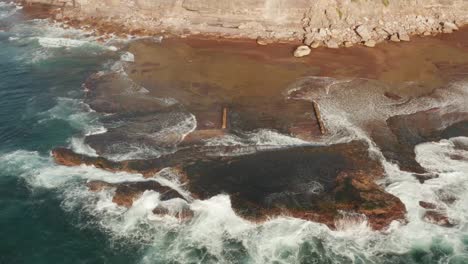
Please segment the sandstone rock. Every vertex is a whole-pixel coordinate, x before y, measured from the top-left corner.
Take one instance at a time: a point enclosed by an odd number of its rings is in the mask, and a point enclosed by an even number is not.
[[[117,162],[111,167],[103,167],[115,171],[118,167],[125,171],[137,165],[145,170],[156,170],[159,166],[179,168],[187,178],[185,186],[192,196],[201,199],[207,199],[221,193],[230,194],[232,206],[236,213],[250,220],[261,221],[273,216],[286,215],[323,223],[334,229],[336,217],[341,210],[366,215],[371,226],[375,229],[385,228],[394,220],[403,221],[405,216],[405,205],[396,197],[387,192],[374,182],[383,176],[383,169],[377,160],[369,159],[367,143],[354,141],[349,143],[326,146],[298,147],[269,151],[261,151],[241,156],[228,157],[210,156],[215,151],[213,147],[186,149],[159,158],[157,163],[153,160],[137,160]],[[130,207],[143,192],[150,190],[160,193],[162,201],[176,198],[185,199],[180,193],[155,181],[144,181],[113,184],[101,182],[88,183],[89,188],[96,191],[111,187],[116,189],[113,201],[122,206]],[[102,160],[77,154],[70,157],[81,157],[68,164],[77,164],[81,161],[88,162]],[[163,209],[157,209],[154,213],[165,214],[169,212]],[[183,212],[181,217],[190,217],[190,212]],[[170,159],[172,163],[162,162]]]
[[[398,32],[399,39],[402,41],[410,41],[410,36],[405,32],[400,32],[399,34]]]
[[[365,42],[364,41],[364,45],[367,47],[375,47],[376,43],[374,40],[369,40]]]
[[[447,216],[447,215],[440,211],[430,210],[428,212],[427,210],[423,217],[424,220],[430,223],[438,225],[445,227],[452,227],[456,225],[454,221]]]
[[[363,41],[367,41],[371,39],[372,35],[371,36],[371,31],[369,29],[366,25],[361,25],[357,27],[356,26],[355,32],[361,37]]]
[[[457,25],[455,23],[451,22],[444,22],[443,24],[443,28],[445,29],[449,29],[453,31],[455,31],[459,29]]]
[[[421,181],[436,176],[426,172],[415,159],[414,147],[418,144],[429,141],[437,141],[443,138],[461,136],[467,133],[462,129],[458,129],[458,125],[462,127],[468,119],[468,116],[463,112],[459,112],[445,108],[434,108],[406,115],[401,115],[390,117],[386,122],[388,126],[396,137],[398,141],[392,146],[388,146],[388,136],[384,139],[374,138],[377,143],[386,157],[391,160],[399,164],[400,169],[420,174],[416,177]],[[398,154],[391,154],[391,148],[395,148],[398,144]],[[450,134],[445,131],[451,131]]]
[[[382,188],[375,183],[375,177],[380,178],[384,173],[377,160],[369,159],[365,144],[357,142],[342,144],[324,147],[291,148],[287,150],[268,151],[230,158],[221,162],[204,161],[184,167],[189,179],[188,187],[191,193],[201,199],[205,199],[221,193],[229,193],[233,209],[240,215],[248,219],[259,221],[278,215],[286,215],[324,223],[333,228],[338,210],[345,211],[351,211],[366,215],[371,226],[376,229],[383,229],[394,220],[403,220],[405,216],[405,208],[399,199],[389,194]]]
[[[317,48],[322,44],[318,41],[313,41],[310,45],[310,47],[315,49],[316,48]]]
[[[452,33],[453,33],[453,30],[451,28],[447,28],[443,27],[442,30],[442,32],[447,34]]]
[[[314,42],[315,38],[315,34],[313,33],[307,33],[304,38],[304,44],[308,46],[312,46],[310,45]]]
[[[343,46],[346,47],[352,47],[353,45],[353,43],[349,41],[345,41],[344,43],[343,41]]]
[[[95,181],[91,181],[87,183],[87,186],[90,191],[97,192],[101,191],[108,188],[112,188],[114,185],[107,182],[97,180]]]
[[[159,192],[161,201],[173,199],[178,198],[185,200],[185,198],[178,192],[170,187],[164,186],[159,183],[155,181],[132,182],[116,183],[110,183],[102,181],[91,181],[87,183],[87,187],[94,192],[98,192],[110,188],[116,188],[116,190],[112,201],[120,206],[131,207],[133,203],[140,195],[149,190]]]
[[[320,28],[318,31],[318,37],[322,39],[322,40],[326,38],[328,35],[327,30],[323,28]]]
[[[187,207],[184,207],[179,210],[172,213],[166,208],[162,206],[158,206],[152,210],[153,214],[161,216],[167,215],[171,215],[178,218],[183,221],[185,221],[189,220],[194,217],[194,212]]]
[[[333,39],[331,39],[325,42],[325,43],[328,48],[336,49],[340,47],[339,46],[337,42]]]
[[[390,38],[391,41],[396,42],[400,42],[400,39],[397,34],[393,34]]]
[[[111,161],[102,157],[92,157],[76,153],[69,149],[63,148],[57,148],[52,151],[52,155],[56,163],[66,166],[78,166],[84,164],[90,166],[94,166],[101,169],[113,172],[120,171],[124,171],[132,173],[140,173],[146,176],[151,176],[158,172],[158,171],[163,168],[168,166],[164,164],[164,159],[152,160],[144,161],[132,160],[128,161],[118,162]]]
[[[303,57],[309,55],[311,51],[311,50],[308,46],[304,45],[297,47],[295,51],[294,52],[294,56],[300,58],[298,57]]]
[[[258,37],[256,41],[257,44],[263,46],[265,46],[269,44],[270,42],[271,44],[271,41],[267,39],[260,37]]]
[[[436,205],[432,203],[423,201],[419,201],[419,205],[424,208],[427,209],[432,209],[432,210],[437,208],[437,205]]]
[[[280,39],[288,39],[296,32],[300,32],[304,29],[308,32],[320,33],[316,39],[322,41],[332,36],[341,42],[347,40],[355,43],[372,39],[380,42],[380,38],[368,35],[373,33],[372,27],[378,25],[396,33],[400,27],[409,33],[416,31],[423,34],[423,28],[433,28],[437,22],[434,18],[451,21],[459,21],[461,26],[466,20],[466,10],[468,2],[460,0],[430,0],[424,8],[419,1],[399,1],[393,5],[391,0],[375,1],[319,1],[293,0],[269,1],[245,0],[235,2],[224,0],[185,0],[181,1],[159,0],[138,0],[126,1],[108,0],[104,1],[90,0],[74,0],[77,9],[70,7],[64,10],[76,19],[83,21],[88,17],[95,21],[111,19],[117,24],[126,25],[136,28],[162,31],[183,32],[189,27],[195,31],[218,34],[226,36],[238,36],[254,38],[261,32],[274,32]],[[360,39],[343,38],[341,33],[356,25],[360,25],[355,29]],[[56,1],[36,0],[23,0],[28,3],[37,2],[56,5]],[[378,36],[387,37],[378,32]]]

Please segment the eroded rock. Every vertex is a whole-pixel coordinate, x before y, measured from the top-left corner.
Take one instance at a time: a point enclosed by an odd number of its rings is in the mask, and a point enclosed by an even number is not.
[[[156,215],[163,216],[168,215],[173,216],[183,221],[186,221],[192,219],[194,215],[194,213],[190,208],[186,207],[181,208],[178,210],[172,211],[163,206],[159,206],[152,210],[152,212]]]
[[[86,184],[91,191],[100,191],[107,188],[116,188],[115,193],[113,197],[113,202],[120,206],[131,207],[134,201],[140,197],[145,191],[154,191],[160,193],[160,200],[163,201],[178,198],[185,200],[185,199],[180,193],[173,189],[167,186],[162,185],[154,180],[150,180],[146,181],[136,182],[112,183],[109,183],[101,181],[92,181]]]
[[[433,210],[429,210],[423,215],[424,220],[430,223],[438,225],[445,227],[452,227],[456,225],[457,224],[444,213],[440,211]]]
[[[437,207],[437,205],[432,203],[423,201],[419,201],[419,205],[424,208],[427,209],[436,209]]]
[[[373,229],[383,229],[394,220],[404,221],[405,207],[398,198],[388,193],[381,187],[375,184],[375,180],[383,176],[383,169],[378,161],[368,157],[368,145],[362,142],[352,142],[352,143],[327,146],[314,146],[296,147],[266,151],[260,151],[240,156],[214,156],[206,149],[188,150],[164,156],[159,162],[148,160],[115,162],[110,166],[101,166],[101,168],[114,171],[118,169],[135,171],[134,164],[147,163],[143,170],[157,170],[161,164],[169,164],[166,160],[172,160],[172,166],[177,165],[186,177],[186,186],[194,198],[206,199],[224,193],[230,195],[233,209],[240,215],[250,220],[261,221],[269,217],[283,214],[323,223],[333,228],[340,211],[354,212],[365,215]],[[103,188],[116,187],[114,202],[123,206],[131,206],[134,200],[146,190],[152,190],[161,193],[163,199],[183,198],[179,193],[154,181],[125,183],[115,185],[99,182],[89,183],[90,189],[98,191]],[[90,166],[95,160],[101,164],[109,164],[103,158],[79,157],[75,155],[55,155],[61,164],[78,165],[81,160]],[[68,162],[65,157],[70,157],[73,162]]]

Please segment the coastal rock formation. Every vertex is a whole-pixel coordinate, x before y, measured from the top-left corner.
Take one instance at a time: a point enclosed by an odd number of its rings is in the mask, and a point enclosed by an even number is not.
[[[233,209],[241,216],[254,221],[262,221],[272,216],[286,215],[323,223],[333,228],[341,212],[350,212],[364,215],[372,227],[379,230],[386,227],[394,220],[405,220],[405,207],[401,201],[376,184],[375,180],[383,177],[383,169],[379,161],[368,158],[368,145],[360,141],[329,146],[314,146],[296,147],[267,151],[261,151],[240,156],[215,156],[209,149],[201,150],[197,147],[167,155],[159,159],[112,162],[105,159],[88,157],[63,149],[54,149],[54,156],[57,162],[64,165],[78,165],[80,161],[88,165],[93,165],[111,171],[121,170],[125,171],[146,173],[150,171],[156,171],[169,164],[180,169],[185,176],[185,186],[192,196],[201,199],[207,199],[218,194],[225,193],[230,195]],[[153,190],[161,193],[164,199],[182,198],[179,193],[153,181],[112,185],[101,182],[92,182],[88,184],[91,190],[98,191],[103,188],[117,187],[114,202],[124,206],[131,206],[132,202],[146,190]]]
[[[121,162],[116,162],[106,159],[102,157],[92,157],[75,153],[71,150],[64,148],[57,148],[52,151],[52,155],[57,163],[61,165],[70,166],[78,166],[83,164],[110,171],[114,172],[119,171],[126,171],[132,173],[140,173],[148,177],[153,175],[163,168],[165,165],[163,160],[153,160],[149,161],[133,160]]]
[[[231,37],[241,37],[292,40],[305,40],[305,44],[310,45],[313,41],[324,42],[332,40],[337,43],[348,41],[352,43],[362,43],[372,40],[379,42],[398,35],[399,39],[406,41],[413,34],[449,33],[468,22],[468,2],[461,0],[429,0],[421,1],[395,0],[383,1],[377,0],[367,1],[347,0],[343,1],[279,0],[243,0],[239,1],[221,0],[184,0],[178,1],[156,0],[152,1],[144,0],[66,0],[62,1],[52,0],[23,0],[27,3],[42,3],[59,7],[54,19],[67,21],[75,25],[90,24],[102,31],[112,31],[147,34],[167,30],[177,34],[213,34]],[[107,23],[121,26],[105,26]]]
[[[423,217],[424,220],[430,223],[438,225],[445,227],[452,227],[456,225],[453,220],[448,217],[443,212],[434,210],[429,210],[427,211],[426,211]]]
[[[185,198],[178,192],[170,187],[164,186],[157,182],[152,180],[140,182],[130,182],[118,183],[114,184],[101,181],[92,181],[87,183],[88,188],[93,191],[100,191],[104,189],[111,188],[116,188],[114,196],[112,201],[118,205],[127,207],[131,207],[134,201],[142,194],[146,191],[157,191],[160,195],[160,200],[163,201],[178,198],[185,200]]]

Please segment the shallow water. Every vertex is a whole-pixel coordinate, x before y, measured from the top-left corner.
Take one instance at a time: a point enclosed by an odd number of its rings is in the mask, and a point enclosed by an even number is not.
[[[85,104],[82,83],[95,71],[109,71],[124,52],[113,52],[79,31],[61,29],[44,21],[25,21],[16,5],[0,3],[0,23],[4,31],[0,33],[0,165],[0,263],[452,263],[468,263],[468,134],[419,144],[415,148],[415,160],[429,171],[440,176],[422,183],[385,158],[380,149],[366,129],[370,119],[384,121],[391,115],[406,114],[452,104],[461,111],[468,100],[467,83],[459,80],[434,97],[423,98],[400,107],[377,91],[369,94],[365,87],[389,88],[379,82],[358,80],[330,90],[329,82],[335,79],[322,78],[316,87],[322,87],[328,92],[317,94],[318,89],[294,95],[300,100],[320,99],[327,126],[331,136],[316,142],[307,142],[270,129],[243,131],[205,141],[206,146],[229,145],[255,145],[268,147],[345,142],[356,138],[370,142],[370,152],[385,164],[386,178],[381,181],[387,191],[399,197],[408,209],[408,224],[395,223],[385,232],[371,231],[364,217],[345,213],[337,223],[337,230],[333,231],[324,225],[288,217],[279,217],[257,224],[245,220],[234,214],[229,196],[221,194],[205,200],[193,199],[189,205],[180,200],[161,201],[158,193],[148,190],[129,209],[112,204],[112,191],[90,192],[83,183],[89,180],[104,180],[109,182],[146,181],[140,174],[112,173],[86,166],[66,167],[55,165],[48,152],[56,146],[70,146],[76,151],[90,155],[96,154],[84,141],[84,135],[97,134],[124,126],[135,135],[142,131],[155,133],[153,140],[178,143],[180,137],[193,130],[192,119],[188,118],[174,124],[170,122],[149,127],[140,127],[133,115],[117,118],[96,113]],[[439,204],[458,225],[452,228],[442,227],[422,221],[423,209],[417,204],[421,200]],[[196,214],[188,223],[170,216],[158,216],[151,213],[156,204],[175,209],[188,205]],[[156,155],[155,150],[136,147],[112,152],[115,159]],[[160,172],[156,180],[185,192],[184,186],[177,182],[176,171],[167,169]],[[302,80],[284,89],[292,91],[307,88]],[[455,197],[455,202],[449,204],[442,202],[448,198]],[[152,115],[153,120],[180,120],[175,118],[157,118]],[[171,150],[172,144],[156,150]],[[362,107],[363,97],[369,103]],[[163,136],[175,134],[170,140]]]

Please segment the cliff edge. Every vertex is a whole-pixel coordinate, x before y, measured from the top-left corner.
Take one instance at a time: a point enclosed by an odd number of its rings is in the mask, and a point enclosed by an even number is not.
[[[127,30],[151,33],[166,31],[180,35],[187,34],[213,34],[228,37],[260,38],[259,44],[266,44],[271,40],[302,40],[306,46],[317,47],[322,45],[333,48],[361,43],[371,47],[382,40],[407,41],[413,34],[428,35],[440,33],[449,33],[468,22],[468,1],[464,0],[24,0],[24,4],[41,3],[56,6],[55,20],[71,19],[81,21],[92,19],[94,21],[101,20],[119,25]]]

